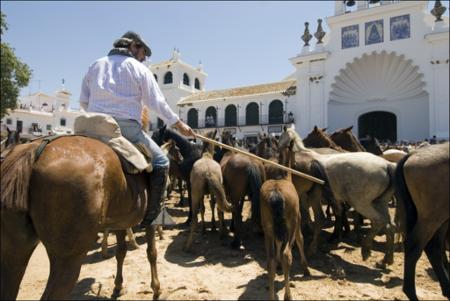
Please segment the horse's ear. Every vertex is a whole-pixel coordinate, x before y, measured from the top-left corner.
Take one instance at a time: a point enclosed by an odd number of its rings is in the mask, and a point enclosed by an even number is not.
[[[287,127],[285,125],[283,128],[284,133],[285,132],[287,131]]]
[[[327,127],[323,128],[321,129],[324,133],[327,129]]]
[[[317,133],[318,129],[318,128],[315,124],[313,131],[316,131]]]
[[[215,130],[212,138],[215,139],[216,136],[218,131],[216,128]]]
[[[10,127],[6,127],[8,133],[9,133],[12,131],[8,128]]]
[[[353,127],[353,125],[351,125],[351,126],[345,129],[345,131],[351,131]]]

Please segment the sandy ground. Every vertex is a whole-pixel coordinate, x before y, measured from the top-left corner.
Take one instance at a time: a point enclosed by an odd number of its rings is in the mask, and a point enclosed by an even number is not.
[[[222,299],[268,299],[268,287],[263,237],[250,232],[250,222],[244,223],[246,228],[243,238],[244,250],[233,250],[229,247],[232,233],[225,241],[221,241],[217,232],[210,232],[210,215],[207,214],[207,231],[203,235],[199,228],[194,241],[192,253],[186,253],[181,249],[187,237],[187,229],[180,224],[186,220],[188,207],[175,207],[178,197],[175,193],[168,203],[168,209],[178,224],[164,230],[164,240],[157,240],[159,277],[163,293],[159,299],[202,299],[207,300]],[[401,299],[407,298],[401,291],[403,273],[403,253],[396,252],[394,256],[394,264],[385,270],[378,269],[375,265],[383,256],[384,237],[377,238],[372,255],[366,262],[362,261],[360,247],[353,239],[347,239],[336,246],[329,245],[326,240],[332,228],[323,231],[321,248],[330,248],[328,253],[319,252],[308,259],[312,276],[304,277],[299,264],[299,255],[295,247],[293,265],[291,269],[291,287],[293,298],[321,300],[330,299],[356,299],[360,300]],[[99,299],[111,299],[116,271],[115,248],[115,235],[109,235],[109,259],[103,259],[100,253],[100,238],[88,254],[82,267],[78,281],[71,295],[72,299],[94,300]],[[143,231],[136,234],[140,248],[127,253],[124,265],[124,283],[127,291],[117,299],[124,300],[152,299],[150,268],[146,255],[146,246]],[[49,263],[45,249],[41,243],[31,258],[19,291],[18,300],[39,299],[44,290],[49,271]],[[441,294],[440,287],[428,261],[423,254],[417,266],[416,280],[418,298],[428,300],[446,300]],[[281,270],[276,277],[275,286],[280,299],[284,297],[283,278]],[[244,211],[244,221],[249,210],[249,202],[245,202]],[[208,213],[210,211],[209,202],[205,202]],[[226,214],[228,224],[231,216]]]

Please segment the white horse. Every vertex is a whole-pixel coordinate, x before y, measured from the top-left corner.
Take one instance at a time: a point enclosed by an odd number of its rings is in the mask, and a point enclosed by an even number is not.
[[[305,147],[299,135],[292,129],[285,129],[280,138],[279,146],[282,153],[286,154],[286,150],[290,149],[291,157],[294,153],[296,162],[298,158],[309,157],[309,172],[326,181],[325,185],[317,185],[322,193],[313,196],[320,199],[312,202],[320,202],[322,195],[329,200],[333,200],[339,211],[342,204],[346,202],[358,212],[371,221],[371,229],[362,242],[362,256],[365,261],[370,255],[373,239],[384,227],[387,241],[383,264],[393,264],[394,231],[388,209],[388,203],[394,193],[394,188],[392,180],[396,165],[378,156],[365,152],[347,153],[324,155],[315,153]],[[335,229],[340,236],[341,226],[337,223]]]

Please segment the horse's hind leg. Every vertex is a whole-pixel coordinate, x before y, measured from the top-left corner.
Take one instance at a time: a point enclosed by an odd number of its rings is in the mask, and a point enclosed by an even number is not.
[[[425,248],[425,251],[434,271],[436,274],[440,284],[443,295],[448,298],[450,297],[450,285],[448,271],[446,266],[447,262],[445,252],[445,241],[449,223],[447,222],[442,225],[430,241]]]
[[[41,299],[55,299],[59,300],[66,299],[70,294],[79,276],[82,263],[89,248],[81,252],[63,256],[57,252],[48,249],[47,248],[50,262],[50,275],[44,292]]]
[[[146,228],[147,251],[147,257],[150,263],[151,269],[152,280],[151,281],[151,287],[154,294],[153,298],[157,300],[161,293],[159,280],[157,272],[157,254],[155,238],[156,226],[152,225]]]
[[[305,277],[306,276],[310,276],[310,272],[308,266],[306,256],[304,250],[304,240],[300,227],[296,227],[295,240],[301,258],[300,259],[301,265],[303,269]]]
[[[291,300],[292,298],[289,282],[289,276],[290,268],[292,264],[292,258],[291,247],[290,243],[285,243],[284,248],[282,256],[282,265],[285,281],[285,291],[284,300]]]
[[[0,277],[1,281],[0,292],[0,300],[12,300],[17,298],[19,287],[27,266],[29,260],[34,250],[39,242],[36,233],[29,217],[24,213],[16,213],[4,212],[2,208],[1,221],[1,260]]]
[[[216,231],[215,216],[215,207],[216,203],[215,196],[214,194],[211,194],[210,199],[211,215],[212,213],[211,224],[211,231]]]
[[[404,249],[405,253],[404,258],[404,270],[403,291],[410,300],[418,300],[416,293],[415,279],[415,275],[416,265],[425,247],[433,236],[435,232],[435,229],[431,229],[431,227],[421,227],[425,221],[418,220],[414,226],[411,232],[408,233],[404,242]]]
[[[107,229],[106,228],[103,232],[103,236],[101,246],[101,253],[103,258],[108,258],[108,242],[109,230]]]
[[[127,237],[130,244],[132,250],[139,249],[139,246],[136,241],[135,236],[133,232],[132,228],[127,228],[126,231]],[[159,231],[160,237],[162,237],[162,228],[160,233]],[[159,227],[158,229],[160,229]]]
[[[119,230],[121,231],[116,231],[116,235],[117,243],[116,252],[115,257],[116,255],[117,266],[116,275],[114,283],[115,285],[113,293],[113,296],[116,297],[124,294],[123,281],[123,265],[124,261],[127,251],[127,247],[125,239],[126,234],[126,230]]]

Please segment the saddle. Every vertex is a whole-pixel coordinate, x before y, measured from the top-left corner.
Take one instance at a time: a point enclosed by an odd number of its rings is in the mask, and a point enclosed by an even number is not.
[[[142,143],[134,144],[132,143],[122,136],[119,125],[117,123],[110,115],[99,113],[86,113],[77,117],[74,122],[74,134],[88,137],[99,140],[111,147],[119,156],[123,167],[126,172],[132,174],[140,173],[144,171],[148,172],[152,172],[152,155]]]

